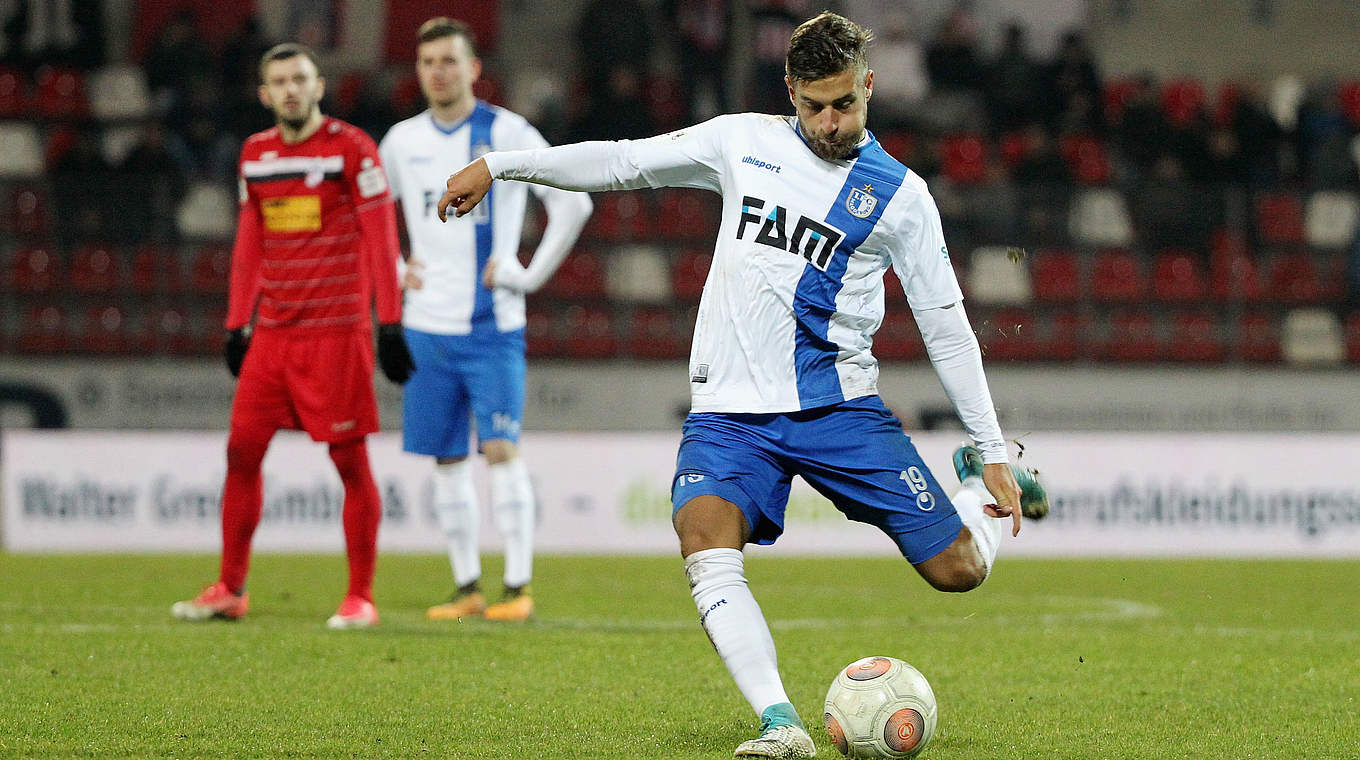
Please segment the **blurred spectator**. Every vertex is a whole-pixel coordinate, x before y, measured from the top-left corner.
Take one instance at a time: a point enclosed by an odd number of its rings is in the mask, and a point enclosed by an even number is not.
[[[258,67],[261,56],[272,44],[264,34],[258,16],[251,16],[245,20],[240,29],[225,44],[221,57],[221,73],[224,80],[228,82],[243,81],[249,83],[252,93],[259,81]]]
[[[123,237],[130,241],[143,239],[168,240],[175,236],[174,210],[185,189],[180,164],[169,149],[167,133],[161,124],[153,121],[144,124],[138,141],[118,167],[123,197],[132,201],[121,205],[118,214],[120,226],[125,230]]]
[[[921,109],[920,117],[924,120],[923,130],[940,133],[954,131],[985,131],[987,124],[983,93],[986,85],[985,70],[977,54],[976,26],[972,17],[960,6],[952,11],[941,25],[926,49],[925,59],[931,87],[931,95]]]
[[[1350,156],[1351,129],[1344,114],[1335,82],[1323,82],[1311,88],[1299,108],[1297,123],[1297,148],[1300,168],[1309,186],[1316,189],[1337,189],[1354,187],[1356,183],[1356,167]]]
[[[1210,234],[1223,220],[1222,194],[1219,188],[1192,181],[1178,157],[1171,153],[1165,153],[1156,162],[1150,177],[1135,186],[1129,195],[1135,222],[1144,250],[1154,251],[1170,247],[1189,249],[1207,255]]]
[[[1345,298],[1344,307],[1346,311],[1360,313],[1360,225],[1357,225],[1354,238],[1349,249],[1345,279]]]
[[[193,11],[186,8],[172,15],[153,43],[143,62],[149,88],[161,109],[169,113],[182,106],[188,96],[187,91],[191,83],[217,72],[217,65],[198,32]]]
[[[875,129],[911,128],[915,123],[915,117],[930,90],[930,84],[925,65],[923,50],[911,32],[907,19],[904,15],[887,16],[883,26],[875,30],[876,38],[870,51],[871,68],[875,71],[874,88],[875,98],[870,113],[870,120]]]
[[[1150,75],[1144,74],[1134,79],[1134,88],[1128,97],[1120,120],[1115,129],[1117,145],[1135,175],[1147,177],[1170,139],[1170,127],[1160,106],[1154,81]]]
[[[1279,154],[1283,132],[1270,113],[1261,86],[1255,82],[1248,82],[1241,85],[1231,119],[1231,126],[1243,164],[1243,182],[1253,186],[1269,185],[1277,182],[1280,176]]]
[[[87,69],[103,64],[105,57],[104,52],[103,3],[98,0],[10,0],[0,3],[0,22],[3,26],[3,35],[0,39],[0,63],[32,69],[45,64],[71,65]]]
[[[234,176],[237,150],[239,143],[237,138],[223,131],[225,112],[218,86],[214,77],[206,74],[190,81],[183,106],[171,112],[165,123],[173,131],[168,140],[169,149],[179,163],[183,172],[190,177],[211,180],[227,179]]]
[[[993,131],[1004,132],[1042,117],[1038,106],[1042,100],[1043,72],[1039,65],[1029,57],[1024,27],[1017,23],[1011,23],[1006,28],[1002,48],[990,64],[987,77],[987,103]]]
[[[1023,131],[1024,140],[1028,148],[1026,155],[1021,159],[1012,172],[1012,178],[1018,185],[1052,185],[1063,186],[1072,184],[1074,179],[1071,170],[1059,151],[1057,143],[1047,129],[1040,122],[1030,122]]]
[[[747,110],[763,113],[780,114],[792,114],[793,110],[783,81],[785,74],[785,56],[789,39],[794,29],[809,17],[810,3],[806,0],[750,0],[750,55],[753,63],[749,78],[749,95],[747,99]]]
[[[110,204],[113,199],[121,197],[124,191],[118,187],[112,168],[104,158],[100,133],[94,126],[80,129],[73,145],[58,158],[50,168],[54,198],[56,202],[58,223],[56,227],[64,245],[70,246],[80,241],[92,239],[106,239],[116,219],[111,212]]]
[[[643,89],[645,83],[632,67],[620,66],[614,68],[603,89],[591,99],[587,112],[578,122],[574,131],[574,141],[634,139],[649,137],[656,133],[648,108]]]
[[[1087,46],[1084,35],[1078,31],[1071,31],[1064,35],[1056,60],[1049,66],[1045,90],[1049,93],[1050,125],[1060,132],[1092,132],[1103,135],[1104,129],[1100,78],[1094,57]]]
[[[611,88],[611,82],[619,71],[623,70],[624,78],[640,82],[645,80],[650,68],[652,38],[647,9],[637,0],[591,0],[584,9],[576,27],[576,38],[581,59],[588,102],[601,97]]]
[[[728,65],[732,12],[730,0],[666,0],[666,14],[677,32],[678,52],[681,80],[685,101],[685,123],[696,123],[714,115],[727,112],[731,108],[728,89]]]

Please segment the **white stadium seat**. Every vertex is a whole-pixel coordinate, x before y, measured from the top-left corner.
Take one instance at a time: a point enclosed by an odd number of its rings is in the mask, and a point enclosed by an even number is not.
[[[1337,365],[1344,359],[1345,351],[1342,328],[1335,314],[1327,309],[1315,308],[1292,309],[1285,317],[1282,332],[1282,354],[1287,363],[1306,365]]]
[[[1069,231],[1072,237],[1082,244],[1103,247],[1127,247],[1133,243],[1132,225],[1127,205],[1124,198],[1118,191],[1107,188],[1085,188],[1074,197],[1069,218]]]
[[[968,294],[969,300],[984,304],[1011,305],[1027,304],[1033,299],[1031,278],[1027,263],[1012,259],[1011,248],[1004,246],[982,246],[972,252],[968,279],[969,289]]]
[[[671,297],[669,269],[663,255],[654,245],[629,245],[615,249],[609,257],[606,269],[606,288],[609,298],[625,302],[654,304],[668,302]]]
[[[0,122],[0,178],[11,179],[35,178],[41,176],[44,170],[44,150],[41,137],[37,127],[33,124],[20,122]]]
[[[1321,248],[1338,249],[1348,246],[1355,238],[1360,220],[1360,202],[1354,194],[1340,191],[1317,191],[1309,197],[1305,212],[1305,238],[1309,245]]]
[[[103,120],[138,119],[147,117],[151,111],[151,99],[144,75],[139,68],[125,65],[111,65],[94,72],[88,82],[91,113],[96,119]]]
[[[236,201],[223,185],[216,183],[196,183],[189,188],[176,213],[177,225],[181,236],[191,239],[221,239],[231,237],[235,228]]]

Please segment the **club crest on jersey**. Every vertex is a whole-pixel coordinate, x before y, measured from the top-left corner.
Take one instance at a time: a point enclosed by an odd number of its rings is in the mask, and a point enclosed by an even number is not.
[[[872,195],[872,185],[866,184],[863,189],[857,188],[852,188],[846,200],[846,207],[850,214],[861,219],[869,217],[873,212],[877,204],[877,198]]]

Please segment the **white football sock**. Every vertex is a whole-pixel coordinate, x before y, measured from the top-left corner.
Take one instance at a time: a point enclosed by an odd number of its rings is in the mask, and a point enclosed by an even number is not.
[[[479,551],[479,513],[470,460],[464,460],[452,463],[436,464],[434,476],[434,507],[439,523],[447,538],[449,556],[456,586],[461,587],[479,579],[481,574]]]
[[[504,582],[507,587],[518,587],[529,583],[532,576],[533,544],[535,521],[535,502],[530,477],[526,466],[521,458],[517,458],[490,466],[491,494],[497,525],[505,540],[505,567]]]
[[[983,504],[995,503],[995,499],[989,494],[981,477],[967,477],[961,484],[960,489],[950,498],[963,524],[967,526],[982,557],[988,575],[998,552],[1003,532],[1003,524],[1009,524],[1009,519],[988,517],[983,510]]]
[[[768,626],[744,576],[744,558],[741,551],[728,548],[717,548],[695,552],[685,559],[685,569],[700,618],[700,622],[743,695],[759,716],[771,705],[789,702],[778,672],[775,648]]]

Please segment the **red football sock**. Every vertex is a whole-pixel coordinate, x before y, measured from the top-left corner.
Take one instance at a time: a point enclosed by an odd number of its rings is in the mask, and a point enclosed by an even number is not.
[[[219,580],[235,593],[243,592],[249,567],[251,542],[260,519],[263,500],[261,466],[271,437],[253,438],[233,432],[229,438],[227,448],[227,469],[221,505],[223,548],[220,569]]]
[[[381,503],[379,493],[371,471],[364,437],[330,445],[330,455],[344,484],[345,496],[343,511],[343,522],[349,567],[349,587],[346,593],[372,602],[372,583],[374,572],[378,526],[381,518]]]

